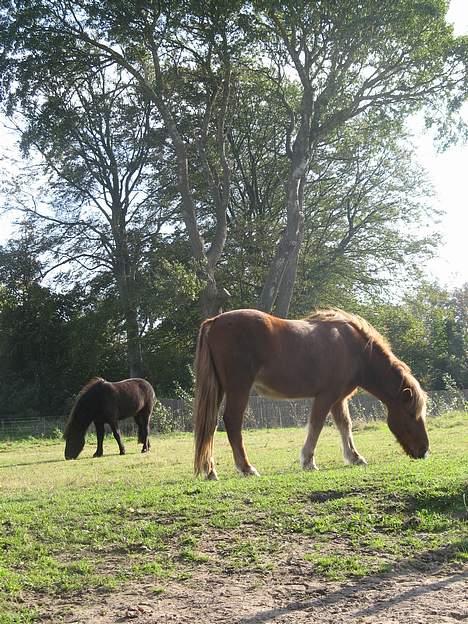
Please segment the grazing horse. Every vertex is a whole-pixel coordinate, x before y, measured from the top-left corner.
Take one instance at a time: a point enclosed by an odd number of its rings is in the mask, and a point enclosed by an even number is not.
[[[131,417],[135,419],[138,429],[138,442],[143,444],[142,453],[149,451],[150,447],[149,435],[150,425],[150,420],[155,400],[155,393],[150,383],[143,379],[133,378],[113,383],[98,377],[90,380],[81,390],[76,399],[65,428],[64,437],[66,441],[65,454],[65,459],[76,459],[84,447],[86,431],[91,423],[94,422],[97,436],[97,449],[93,456],[100,458],[103,454],[104,424],[109,424],[119,447],[120,455],[125,455],[125,448],[122,442],[118,425],[118,421]]]
[[[302,320],[286,320],[252,309],[244,309],[224,313],[203,322],[200,329],[195,360],[196,382],[194,417],[195,451],[194,474],[203,474],[209,479],[217,479],[213,456],[213,440],[221,401],[225,395],[225,405],[223,418],[237,469],[244,475],[258,475],[257,470],[249,462],[243,443],[241,430],[244,413],[252,386],[260,394],[274,398],[315,398],[310,416],[307,436],[300,455],[303,469],[316,469],[315,447],[326,418],[330,410],[341,437],[345,461],[352,464],[367,464],[366,460],[357,451],[353,441],[351,421],[348,408],[348,398],[359,386],[380,399],[388,408],[388,426],[407,454],[414,458],[426,457],[429,445],[425,422],[426,396],[407,365],[395,357],[385,339],[364,319],[337,309],[319,311]]]

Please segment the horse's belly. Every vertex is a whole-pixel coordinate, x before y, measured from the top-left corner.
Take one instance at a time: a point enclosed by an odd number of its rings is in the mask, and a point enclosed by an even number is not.
[[[280,399],[286,399],[291,397],[280,392],[275,389],[268,386],[263,383],[255,381],[254,387],[258,394],[269,398]]]
[[[312,385],[313,384],[306,384],[296,381],[286,384],[275,384],[269,383],[264,380],[256,379],[254,383],[254,387],[258,394],[269,398],[278,399],[290,399],[309,398],[315,396],[316,392]]]

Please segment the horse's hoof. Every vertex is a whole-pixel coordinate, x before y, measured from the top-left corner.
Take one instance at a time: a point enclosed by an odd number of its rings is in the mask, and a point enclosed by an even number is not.
[[[311,462],[312,463],[302,464],[302,469],[305,471],[318,471],[319,469],[317,465],[315,463]]]
[[[126,453],[126,451],[125,450],[121,450],[119,454],[121,455],[125,455]]]
[[[102,452],[101,454],[97,453],[94,453],[93,456],[93,458],[99,458],[103,456]]]
[[[240,470],[240,472],[243,476],[248,477],[258,477],[261,475],[260,474],[254,466],[250,466],[245,470]]]
[[[347,464],[354,465],[363,465],[367,467],[368,463],[365,458],[359,455],[345,460]]]
[[[218,477],[215,471],[213,470],[211,470],[206,476],[206,480],[215,481],[219,480],[218,479]]]

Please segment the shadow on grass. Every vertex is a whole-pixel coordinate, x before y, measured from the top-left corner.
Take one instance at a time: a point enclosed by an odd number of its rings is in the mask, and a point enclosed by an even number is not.
[[[458,572],[454,572],[442,579],[435,579],[431,582],[422,583],[422,571],[436,574],[441,564],[454,561],[458,550],[467,547],[467,540],[461,540],[449,546],[426,551],[415,557],[396,564],[392,570],[367,576],[349,584],[342,584],[328,593],[326,581],[323,588],[311,591],[312,596],[303,600],[291,602],[282,607],[272,609],[238,620],[236,624],[259,624],[263,622],[270,622],[299,611],[307,611],[312,618],[312,610],[335,606],[348,609],[346,615],[350,618],[370,616],[391,610],[398,606],[415,598],[420,599],[425,595],[445,589],[457,583],[466,583],[468,579],[468,571],[466,567]],[[419,577],[420,582],[405,590],[404,586],[394,585],[396,583],[404,583],[411,575]],[[354,601],[363,606],[353,607],[348,611]],[[384,597],[384,589],[390,597]]]
[[[32,466],[57,463],[67,461],[63,458],[55,459],[45,460],[26,462],[19,462],[11,464],[0,465],[0,469],[13,468],[17,467]]]
[[[386,513],[398,512],[413,516],[415,513],[425,511],[437,514],[458,520],[468,520],[468,488],[460,486],[458,491],[447,494],[441,494],[419,493],[414,495],[406,494],[388,494],[384,496],[383,503],[383,508]],[[358,489],[340,490],[327,490],[314,492],[307,497],[307,500],[314,504],[319,504],[347,497],[364,496],[368,494],[367,489]]]
[[[116,457],[121,455],[117,452],[113,453],[108,453],[101,457],[97,458],[90,456],[81,456],[75,459],[66,461],[64,457],[56,459],[42,460],[26,462],[18,462],[10,464],[0,465],[0,469],[12,468],[19,467],[34,466],[38,465],[58,463],[67,461],[67,463],[73,464],[74,462],[83,461],[87,461],[91,460],[93,461],[100,462],[105,461],[106,458],[111,457]],[[135,451],[127,451],[124,456],[130,456],[142,454]]]
[[[464,489],[461,487],[459,491],[449,495],[436,495],[420,494],[403,498],[406,512],[413,512],[423,510],[434,512],[451,517],[455,517],[462,520],[468,520],[468,487]]]

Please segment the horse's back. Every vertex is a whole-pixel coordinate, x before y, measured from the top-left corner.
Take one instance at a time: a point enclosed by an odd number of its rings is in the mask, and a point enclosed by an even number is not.
[[[347,387],[352,384],[357,371],[360,342],[354,329],[345,323],[317,322],[306,320],[287,320],[278,318],[257,310],[246,309],[228,312],[211,319],[207,338],[215,365],[224,388],[234,385],[254,384],[261,394],[286,398],[315,396],[325,388],[336,387]]]
[[[151,384],[143,378],[131,378],[115,382],[106,382],[105,392],[107,397],[107,404],[111,410],[118,413],[118,419],[124,419],[132,416],[144,409],[152,409],[155,398],[154,390]]]

